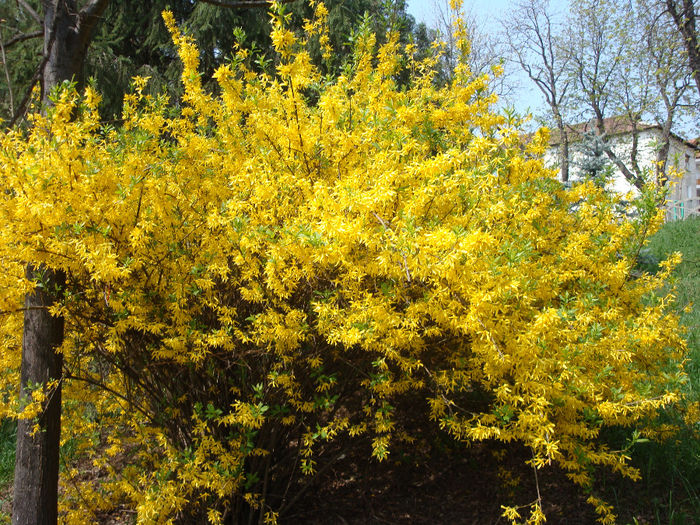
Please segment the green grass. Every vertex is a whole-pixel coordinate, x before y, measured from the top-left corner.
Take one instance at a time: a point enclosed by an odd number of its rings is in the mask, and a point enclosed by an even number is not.
[[[0,490],[7,485],[12,482],[14,470],[15,454],[16,423],[11,420],[5,420],[0,423]]]
[[[676,250],[682,253],[683,259],[679,266],[674,270],[673,275],[676,280],[677,302],[677,308],[680,313],[682,324],[688,329],[687,336],[690,352],[688,370],[691,382],[690,387],[698,400],[700,400],[700,218],[696,217],[689,219],[668,223],[649,240],[648,251],[659,260],[663,260]],[[685,311],[688,306],[690,311]]]
[[[7,500],[8,498],[9,488],[13,481],[15,457],[16,422],[12,420],[7,419],[0,421],[0,524],[10,524],[10,516],[5,512],[8,508]]]
[[[639,488],[639,496],[652,503],[654,510],[653,525],[700,524],[700,422],[683,423],[683,414],[678,410],[670,410],[665,416],[666,422],[678,424],[680,429],[674,437],[663,443],[646,443],[639,445],[636,451],[636,464],[641,469],[644,480]],[[641,261],[647,268],[650,260],[664,261],[672,252],[682,252],[683,260],[673,273],[677,300],[676,309],[685,328],[689,347],[689,353],[686,368],[689,380],[685,387],[686,404],[700,402],[700,217],[665,224],[650,240],[646,251],[647,261]]]

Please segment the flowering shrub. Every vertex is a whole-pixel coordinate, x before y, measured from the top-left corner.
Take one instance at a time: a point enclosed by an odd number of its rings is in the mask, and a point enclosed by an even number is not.
[[[182,106],[144,94],[145,79],[135,79],[133,93],[126,96],[122,127],[100,124],[97,93],[63,89],[47,116],[34,115],[31,130],[7,132],[0,138],[0,259],[4,265],[0,288],[3,412],[16,411],[23,295],[31,286],[22,273],[26,260],[65,272],[68,281],[54,312],[65,316],[63,442],[67,444],[63,509],[70,523],[89,523],[119,503],[135,509],[140,524],[180,519],[221,523],[254,511],[272,523],[293,499],[299,476],[313,474],[326,459],[323,453],[334,440],[366,437],[375,460],[387,458],[393,442],[416,438],[402,425],[401,400],[420,399],[412,408],[462,443],[489,440],[520,443],[531,449],[533,470],[555,462],[579,485],[589,488],[596,466],[638,477],[625,452],[609,450],[595,438],[606,425],[637,425],[641,431],[656,410],[674,401],[684,349],[675,318],[666,309],[672,298],[658,293],[670,265],[656,276],[630,274],[645,231],[660,219],[647,212],[636,222],[619,222],[614,198],[587,183],[566,192],[539,160],[548,138],[543,130],[525,147],[515,122],[493,111],[487,77],[473,78],[463,65],[450,86],[435,88],[430,61],[418,62],[391,37],[377,51],[373,34],[358,32],[353,61],[339,78],[324,78],[304,50],[308,38],[324,41],[324,8],[320,2],[304,37],[287,30],[283,10],[274,11],[273,41],[278,55],[275,73],[253,73],[245,49],[215,74],[221,92],[215,96],[201,89],[196,45],[164,14],[184,64]],[[608,505],[590,496],[604,523],[614,519]],[[408,87],[398,87],[394,77],[404,67],[413,73]],[[530,521],[543,521],[540,499],[529,505]],[[520,511],[504,502],[504,515],[516,522]],[[96,471],[86,478],[78,466],[88,464]],[[36,416],[30,404],[20,417]],[[36,397],[51,395],[49,384]]]

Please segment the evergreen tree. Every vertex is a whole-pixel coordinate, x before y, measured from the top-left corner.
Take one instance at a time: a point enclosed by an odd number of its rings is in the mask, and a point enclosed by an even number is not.
[[[270,63],[271,51],[269,17],[262,2],[259,9],[225,8],[215,2],[184,0],[154,0],[150,2],[123,0],[119,2],[110,2],[92,40],[77,80],[80,85],[93,76],[103,96],[101,110],[103,118],[111,120],[120,118],[123,95],[129,91],[133,76],[145,76],[151,78],[147,88],[153,93],[167,92],[176,99],[179,95],[178,72],[175,49],[161,20],[161,13],[166,7],[172,11],[177,21],[199,44],[203,78],[210,78],[216,68],[230,59],[236,39],[235,34],[245,34],[245,45],[252,50],[252,67],[259,69]],[[0,74],[0,118],[13,124],[13,118],[24,114],[32,87],[40,78],[43,32],[38,14],[41,10],[39,0],[21,0],[0,4],[0,49],[3,53],[4,74]],[[329,74],[337,74],[351,53],[351,36],[365,18],[371,30],[382,38],[388,30],[399,30],[402,44],[413,38],[416,22],[406,11],[406,0],[328,0],[330,43],[336,52],[324,66]],[[312,17],[312,10],[307,2],[295,1],[283,6],[290,16],[290,28],[301,32],[305,19]],[[321,62],[320,51],[312,57],[317,65]],[[418,41],[423,42],[428,35],[418,35]],[[228,2],[233,6],[241,2]]]
[[[579,148],[581,155],[580,159],[574,162],[579,171],[580,179],[591,180],[599,187],[604,188],[612,174],[612,166],[609,159],[606,154],[604,145],[600,136],[593,132],[586,132],[583,136]]]

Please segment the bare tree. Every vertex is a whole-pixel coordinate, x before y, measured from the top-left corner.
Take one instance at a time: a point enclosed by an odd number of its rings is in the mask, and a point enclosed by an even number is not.
[[[459,13],[451,9],[449,0],[433,0],[434,14],[434,21],[436,38],[444,45],[440,75],[444,81],[451,81],[458,63],[460,52],[457,48],[457,43],[454,33],[456,21],[460,20],[466,30],[469,43],[469,54],[467,58],[470,71],[475,76],[492,73],[494,66],[500,65],[505,51],[497,38],[484,30],[484,23],[480,20],[473,10],[464,7]],[[507,72],[502,72],[492,83],[493,89],[500,97],[508,97],[514,89]]]
[[[663,168],[668,158],[671,133],[688,86],[688,78],[681,66],[683,57],[678,46],[678,40],[663,22],[640,1],[635,4],[628,0],[573,0],[567,25],[567,50],[569,57],[569,75],[573,82],[572,100],[579,109],[579,119],[589,119],[608,159],[624,176],[629,183],[640,189],[647,181],[647,171],[638,163],[640,133],[649,127],[643,119],[653,119],[661,134],[657,159]],[[631,136],[630,153],[623,155],[616,151],[609,139],[614,133],[625,132]]]
[[[693,106],[691,98],[694,73],[687,67],[687,49],[681,36],[676,30],[672,19],[665,13],[658,14],[653,1],[639,0],[639,26],[643,28],[643,39],[650,65],[649,72],[655,92],[655,103],[652,109],[654,121],[662,128],[662,140],[657,157],[659,170],[664,170],[668,159],[670,148],[670,136],[680,114],[687,113]]]
[[[569,140],[564,111],[569,95],[572,80],[568,72],[570,56],[562,51],[561,33],[562,29],[555,21],[548,0],[524,0],[517,4],[503,24],[503,31],[508,43],[511,59],[523,69],[530,79],[542,93],[552,114],[556,130],[555,140],[558,144],[558,162],[563,182],[569,180]]]
[[[571,66],[571,75],[575,82],[574,98],[581,110],[581,117],[588,115],[592,117],[596,133],[602,142],[604,151],[612,163],[621,171],[625,178],[640,189],[645,181],[637,160],[639,134],[638,129],[646,99],[638,97],[645,88],[646,84],[633,77],[641,70],[635,67],[626,59],[634,54],[630,48],[629,19],[631,13],[625,0],[573,0],[568,26],[569,43],[568,48]],[[605,117],[616,116],[621,109],[624,113],[625,123],[629,124],[632,138],[630,162],[624,162],[608,143],[608,135],[617,130],[620,120],[610,120]]]
[[[699,42],[696,22],[698,13],[697,13],[694,0],[660,0],[663,4],[667,12],[671,17],[677,29],[682,36],[684,45],[686,51],[687,63],[692,73],[698,93],[700,95],[700,40]]]
[[[688,88],[691,80],[684,65],[686,59],[682,41],[673,30],[672,18],[660,12],[657,0],[570,0],[568,15],[563,23],[551,9],[548,0],[521,0],[502,23],[504,38],[508,43],[510,59],[522,69],[543,95],[554,125],[553,141],[558,147],[558,159],[562,180],[570,179],[573,142],[587,137],[596,141],[604,155],[632,186],[640,188],[648,181],[648,170],[639,163],[640,134],[651,127],[659,130],[658,168],[657,175],[663,170],[669,155],[671,135],[680,115],[688,106]],[[625,153],[615,147],[613,135],[624,133],[632,137]]]

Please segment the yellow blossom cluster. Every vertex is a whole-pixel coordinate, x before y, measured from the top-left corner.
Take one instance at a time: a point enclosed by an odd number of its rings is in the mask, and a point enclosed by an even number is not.
[[[68,280],[54,312],[65,317],[63,417],[66,468],[62,510],[70,523],[90,523],[98,514],[121,504],[136,511],[138,523],[166,523],[183,515],[196,522],[221,523],[250,512],[271,523],[287,509],[300,485],[296,473],[313,474],[335,441],[368,438],[368,454],[382,461],[396,442],[413,439],[401,409],[407,405],[459,441],[518,442],[531,450],[534,470],[556,462],[580,485],[590,487],[595,465],[636,477],[625,453],[608,450],[596,437],[609,425],[644,426],[659,409],[675,401],[685,347],[662,287],[670,267],[656,276],[633,274],[634,256],[658,217],[648,213],[635,220],[622,220],[616,199],[587,183],[566,191],[539,158],[548,135],[542,130],[526,146],[516,123],[494,111],[486,77],[472,78],[466,69],[449,86],[435,87],[430,60],[416,64],[394,36],[378,49],[373,35],[359,32],[352,62],[337,79],[323,79],[278,6],[271,38],[278,53],[275,74],[247,69],[244,51],[215,74],[220,93],[213,96],[201,87],[196,45],[163,15],[182,56],[185,94],[177,110],[166,98],[146,95],[146,79],[135,79],[133,92],[125,97],[123,126],[100,125],[97,93],[64,90],[47,116],[35,115],[30,129],[0,135],[0,311],[0,385],[3,415],[15,412],[20,350],[22,296],[33,286],[23,278],[26,261],[65,271]],[[316,2],[317,19],[304,28],[323,39],[325,8]],[[75,466],[89,461],[100,474],[86,480]],[[611,519],[608,505],[591,496],[604,521]],[[407,85],[397,84],[402,66],[415,73]],[[531,508],[533,524],[545,520],[539,502]],[[515,507],[504,506],[507,519],[520,519]]]

